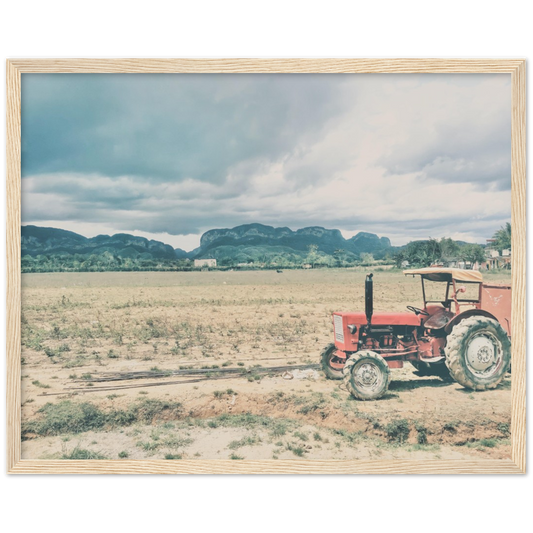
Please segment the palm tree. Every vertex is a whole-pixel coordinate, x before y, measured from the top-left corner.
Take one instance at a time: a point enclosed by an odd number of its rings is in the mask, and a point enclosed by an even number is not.
[[[493,239],[495,239],[494,245],[497,250],[501,252],[502,250],[511,248],[511,223],[508,222],[498,230],[496,232],[493,236]]]

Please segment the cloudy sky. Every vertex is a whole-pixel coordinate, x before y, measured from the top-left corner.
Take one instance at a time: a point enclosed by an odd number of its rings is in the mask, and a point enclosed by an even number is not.
[[[205,230],[256,222],[295,229],[314,225],[340,229],[346,238],[362,230],[390,237],[395,246],[420,238],[449,236],[467,241],[484,243],[511,215],[511,97],[510,74],[416,75],[328,75],[162,74],[158,75],[104,74],[22,74],[22,223],[69,229],[87,236],[125,232],[157,239],[189,251],[198,245],[200,236]]]

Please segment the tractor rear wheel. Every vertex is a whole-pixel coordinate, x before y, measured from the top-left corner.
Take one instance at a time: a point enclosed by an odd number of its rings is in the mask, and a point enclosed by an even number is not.
[[[508,336],[502,327],[496,320],[482,316],[473,316],[464,319],[454,326],[448,338],[445,350],[446,358],[446,363],[451,375],[455,380],[466,388],[477,390],[493,389],[503,380],[509,367],[511,359],[511,346]]]
[[[338,357],[336,353],[337,351],[335,346],[333,343],[326,346],[322,352],[321,357],[321,361],[322,369],[328,379],[337,380],[343,379],[343,368],[346,360]]]
[[[348,360],[343,370],[344,376],[344,382],[347,389],[355,398],[362,400],[373,400],[381,397],[387,391],[390,381],[390,371],[386,362],[383,357],[376,353],[368,350],[362,350],[352,355]]]

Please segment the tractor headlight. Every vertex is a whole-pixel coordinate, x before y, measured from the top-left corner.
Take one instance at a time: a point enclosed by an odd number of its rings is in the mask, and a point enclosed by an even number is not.
[[[357,326],[355,325],[348,325],[347,327],[349,331],[352,335],[357,331]]]

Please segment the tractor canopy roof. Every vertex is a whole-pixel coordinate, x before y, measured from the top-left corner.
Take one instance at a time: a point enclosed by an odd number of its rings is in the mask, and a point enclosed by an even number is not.
[[[406,270],[402,273],[406,275],[420,275],[425,279],[432,281],[439,281],[443,282],[455,280],[455,281],[472,282],[482,282],[483,280],[481,272],[473,270],[466,270],[453,268],[435,267],[429,267],[427,268],[422,268],[418,269]]]

